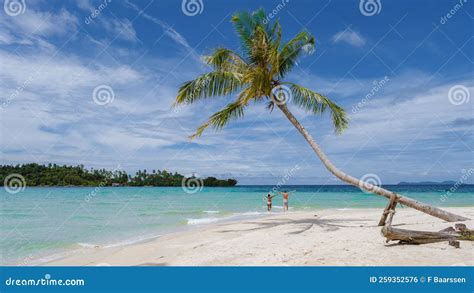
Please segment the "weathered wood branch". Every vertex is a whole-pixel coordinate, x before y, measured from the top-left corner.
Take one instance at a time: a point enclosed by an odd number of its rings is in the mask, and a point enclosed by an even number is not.
[[[387,239],[387,242],[392,241],[400,241],[400,243],[413,244],[422,244],[446,241],[452,241],[463,240],[474,241],[474,231],[469,229],[463,224],[456,224],[454,229],[451,227],[442,230],[438,232],[423,231],[419,231],[395,228],[394,229],[391,225],[393,217],[395,211],[390,209],[389,214],[389,218],[387,222],[384,226],[381,231],[383,236]]]
[[[394,192],[391,196],[390,200],[383,212],[382,216],[379,222],[378,226],[384,226],[386,222],[386,220],[389,214],[390,210],[395,210],[397,203],[397,196]]]

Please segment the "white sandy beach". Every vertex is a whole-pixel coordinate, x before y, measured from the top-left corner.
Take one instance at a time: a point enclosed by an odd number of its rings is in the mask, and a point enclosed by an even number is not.
[[[148,242],[121,247],[109,248],[87,248],[76,251],[66,257],[45,263],[43,265],[70,266],[94,266],[98,265],[127,266],[285,266],[445,266],[474,266],[474,242],[462,241],[459,249],[449,246],[447,242],[421,245],[398,245],[394,242],[386,243],[380,232],[381,228],[377,226],[382,209],[352,209],[344,210],[328,209],[324,210],[290,212],[285,214],[279,213],[264,218],[204,226],[193,230],[166,235]],[[397,228],[436,231],[455,225],[408,208],[398,208],[393,223]],[[474,209],[470,207],[464,208],[447,208],[447,210],[474,219]],[[474,220],[464,222],[471,230],[474,226]]]

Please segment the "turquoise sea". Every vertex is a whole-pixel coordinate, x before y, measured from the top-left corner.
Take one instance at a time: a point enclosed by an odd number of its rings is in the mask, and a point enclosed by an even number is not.
[[[272,186],[238,186],[229,188],[207,187],[193,194],[186,193],[181,187],[114,187],[80,188],[76,187],[54,188],[28,187],[19,193],[11,194],[0,188],[0,250],[1,254],[0,265],[35,265],[40,260],[44,260],[78,248],[99,246],[104,247],[120,246],[153,239],[167,233],[183,230],[211,223],[266,216],[266,205],[262,196],[272,189]],[[387,201],[381,197],[364,193],[358,188],[347,186],[287,186],[286,190],[297,190],[290,197],[290,210],[319,209],[331,208],[346,209],[376,207],[384,207]],[[474,185],[463,185],[453,193],[447,193],[452,186],[448,185],[395,185],[386,188],[439,207],[458,206],[474,206]],[[274,199],[274,213],[281,212],[282,198],[278,197]]]

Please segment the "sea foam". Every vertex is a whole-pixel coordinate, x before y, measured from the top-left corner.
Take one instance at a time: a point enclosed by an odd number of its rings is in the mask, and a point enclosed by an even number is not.
[[[218,222],[218,221],[223,219],[223,218],[221,219],[213,217],[208,217],[210,218],[204,218],[192,219],[194,218],[187,219],[187,223],[191,225],[207,224],[209,223]]]

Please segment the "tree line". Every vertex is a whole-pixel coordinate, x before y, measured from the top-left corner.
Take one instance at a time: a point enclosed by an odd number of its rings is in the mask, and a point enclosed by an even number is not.
[[[27,186],[128,186],[181,186],[186,177],[174,171],[174,173],[164,170],[153,170],[149,173],[146,169],[137,171],[133,177],[125,171],[117,169],[111,171],[104,169],[87,169],[82,165],[72,166],[52,164],[44,165],[33,163],[19,165],[0,165],[0,185],[6,184],[7,177],[12,174],[20,174],[25,180]],[[235,179],[218,179],[213,177],[199,179],[204,186],[217,186],[221,187],[234,186],[238,183]],[[195,178],[194,175],[188,178]]]

